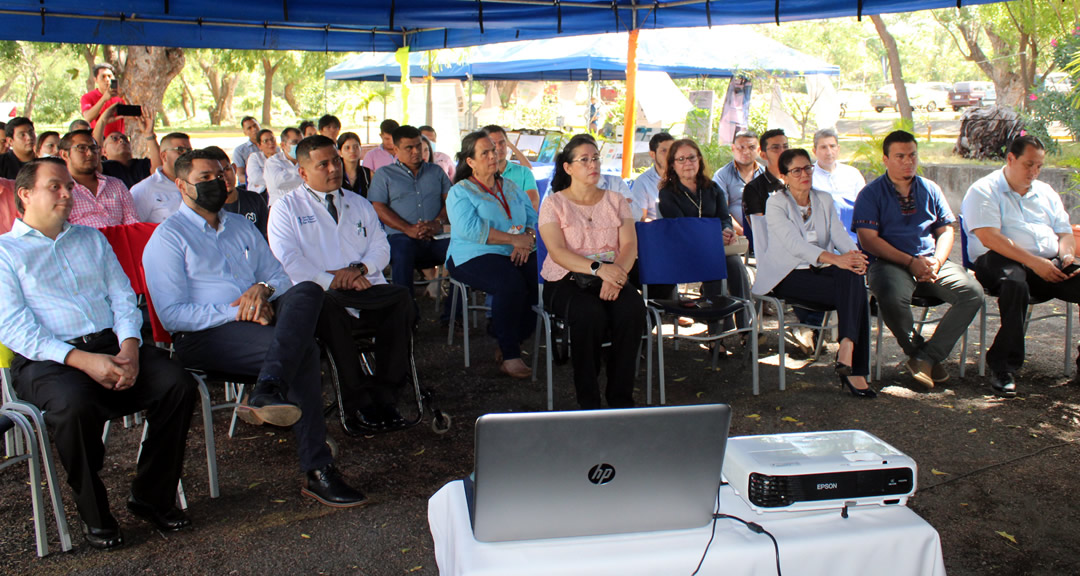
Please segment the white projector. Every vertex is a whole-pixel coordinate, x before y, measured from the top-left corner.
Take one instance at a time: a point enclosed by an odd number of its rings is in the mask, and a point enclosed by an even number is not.
[[[916,489],[917,465],[912,459],[873,435],[858,430],[733,437],[728,439],[722,475],[755,512],[796,511],[827,509],[858,505],[904,505]]]

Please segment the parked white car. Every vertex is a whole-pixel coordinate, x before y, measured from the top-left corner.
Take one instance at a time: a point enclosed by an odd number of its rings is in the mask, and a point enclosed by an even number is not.
[[[943,111],[949,106],[949,92],[952,87],[950,84],[943,82],[925,82],[927,83],[909,84],[908,87],[909,98],[914,109],[924,109],[930,112]]]

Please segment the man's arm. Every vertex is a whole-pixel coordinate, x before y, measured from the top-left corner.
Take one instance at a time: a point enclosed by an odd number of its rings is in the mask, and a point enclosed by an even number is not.
[[[236,320],[238,308],[226,302],[211,304],[200,304],[192,301],[185,257],[187,242],[181,235],[158,226],[145,248],[143,259],[146,282],[160,320],[165,329],[171,332],[180,331],[196,331],[218,326]]]
[[[531,162],[528,159],[508,138],[506,142],[514,157],[518,162],[522,166],[527,169],[531,170],[532,166]]]
[[[359,259],[368,269],[368,277],[378,277],[390,262],[390,248],[386,233],[380,225],[380,219],[375,210],[366,206],[364,202],[360,202],[361,208],[361,222],[364,228],[364,232],[367,236],[367,248],[365,252]]]
[[[155,113],[151,108],[143,107],[143,114],[140,119],[142,126],[142,135],[145,139],[146,143],[146,157],[150,159],[151,166],[150,171],[152,175],[156,170],[162,166],[160,147],[154,129],[154,119]]]
[[[334,279],[333,271],[323,270],[311,263],[310,259],[304,254],[304,243],[300,236],[299,226],[295,224],[294,196],[279,199],[270,213],[267,230],[271,259],[275,258],[279,268],[282,268],[292,282],[314,281],[325,289],[329,289]],[[267,261],[264,265],[268,274],[272,274],[274,270],[273,263]],[[319,250],[318,246],[311,246],[312,249]]]
[[[105,126],[115,119],[115,107],[121,103],[116,102],[103,110],[100,115],[102,120],[95,124],[92,133],[92,137],[99,145],[104,146],[104,134]],[[103,98],[98,103],[99,106],[107,100]]]
[[[1011,260],[1018,262],[1031,270],[1048,282],[1061,282],[1069,277],[1062,273],[1055,264],[1048,259],[1032,254],[1018,245],[996,228],[988,227],[982,227],[971,231],[987,249]],[[1068,242],[1062,238],[1059,243]]]
[[[114,97],[115,97],[111,87],[104,93],[103,93],[96,103],[88,107],[84,102],[81,105],[83,109],[82,114],[86,121],[92,123],[99,118],[106,103]],[[84,100],[85,100],[86,95],[84,95]]]

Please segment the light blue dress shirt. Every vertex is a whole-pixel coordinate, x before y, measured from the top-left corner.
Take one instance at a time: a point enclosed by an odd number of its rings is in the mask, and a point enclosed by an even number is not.
[[[157,313],[165,330],[189,332],[208,329],[236,320],[238,308],[230,304],[257,282],[266,282],[275,288],[275,298],[293,286],[280,263],[274,257],[266,241],[252,223],[244,216],[223,211],[219,213],[220,227],[216,230],[184,203],[179,211],[158,226],[144,250],[143,261],[147,285]]]
[[[511,218],[507,217],[502,205],[493,195],[486,192],[470,180],[462,180],[450,188],[446,203],[447,213],[451,223],[451,238],[447,256],[457,266],[479,256],[487,254],[501,254],[509,257],[513,250],[512,245],[487,244],[489,231],[493,229],[504,232],[515,231],[519,234],[528,228],[536,230],[538,215],[527,195],[511,181],[502,178],[503,191],[510,210]]]
[[[986,227],[999,229],[1001,233],[1029,253],[1046,258],[1055,258],[1059,249],[1059,234],[1072,233],[1068,214],[1065,210],[1060,196],[1045,182],[1035,180],[1026,194],[1022,196],[1013,190],[1005,177],[1003,169],[999,169],[978,180],[970,186],[963,200],[961,212],[965,220],[964,226],[968,241],[968,259],[973,262],[988,251],[975,234],[970,231]]]
[[[644,199],[645,209],[645,218],[649,220],[657,219],[662,217],[658,210],[659,194],[659,188],[661,177],[656,169],[655,164],[632,181],[631,190],[637,197]]]
[[[733,160],[714,173],[712,180],[719,186],[721,191],[726,194],[730,214],[742,226],[746,227],[745,215],[743,211],[743,192],[746,184],[765,172],[765,167],[757,164],[750,180],[744,182]]]
[[[0,236],[0,324],[0,341],[16,353],[34,361],[49,360],[62,363],[73,347],[65,341],[112,328],[119,341],[135,337],[141,344],[140,331],[142,320],[130,282],[104,235],[96,229],[67,223],[54,241],[17,218],[10,232]]]

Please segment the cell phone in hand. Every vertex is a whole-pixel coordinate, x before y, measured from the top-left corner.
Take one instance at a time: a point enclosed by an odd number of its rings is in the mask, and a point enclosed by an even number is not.
[[[1067,275],[1070,275],[1077,270],[1080,269],[1080,265],[1074,261],[1066,266],[1061,268],[1062,272]]]
[[[118,80],[113,78],[110,82],[110,88],[115,92],[118,88]]]
[[[132,105],[118,104],[116,108],[116,116],[135,117],[142,117],[142,109],[140,105]]]

